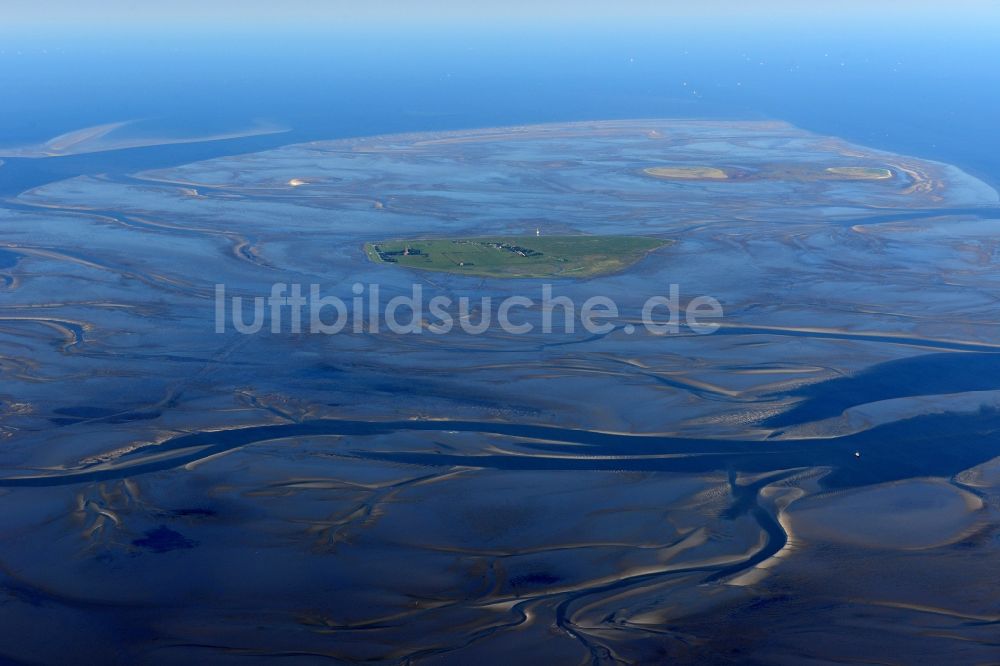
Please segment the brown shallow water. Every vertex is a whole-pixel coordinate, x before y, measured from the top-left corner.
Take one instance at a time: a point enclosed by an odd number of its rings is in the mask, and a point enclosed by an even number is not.
[[[777,123],[648,120],[542,126],[304,144],[123,177],[82,177],[41,186],[3,204],[0,255],[0,656],[26,662],[225,663],[281,656],[284,662],[626,663],[674,660],[751,663],[993,661],[997,655],[1000,590],[996,584],[1000,378],[995,191],[952,166],[863,148]],[[386,299],[420,283],[428,296],[539,296],[538,283],[410,272],[366,261],[363,242],[384,237],[535,233],[637,234],[677,240],[623,273],[585,281],[557,280],[553,289],[580,302],[595,294],[614,298],[623,314],[611,332],[512,335],[493,325],[484,335],[371,332],[328,335],[214,333],[214,285],[245,296],[267,295],[273,282],[316,284],[349,302],[352,283],[379,284]],[[628,333],[647,297],[664,293],[678,283],[682,302],[706,293],[723,303],[723,327],[713,335]],[[713,166],[740,177],[704,181],[651,178],[645,168]],[[815,176],[830,167],[889,168],[890,180],[838,180]],[[537,324],[543,313],[534,306],[522,318]]]

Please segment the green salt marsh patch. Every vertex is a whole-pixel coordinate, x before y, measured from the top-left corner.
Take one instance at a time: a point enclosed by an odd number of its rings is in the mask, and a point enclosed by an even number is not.
[[[365,252],[372,262],[396,264],[402,267],[485,277],[527,278],[565,277],[584,278],[614,273],[632,265],[651,252],[672,243],[668,240],[639,236],[606,235],[596,236],[586,235],[540,236],[533,235],[460,238],[420,239],[405,239],[370,242],[365,245]]]

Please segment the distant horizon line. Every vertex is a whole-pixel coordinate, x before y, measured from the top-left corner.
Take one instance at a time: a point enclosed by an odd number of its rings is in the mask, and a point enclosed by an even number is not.
[[[983,16],[1000,17],[1000,7],[988,0],[955,0],[947,5],[934,0],[883,0],[877,4],[862,0],[820,0],[804,3],[788,0],[763,0],[751,3],[734,0],[704,0],[695,7],[685,3],[644,0],[620,0],[613,5],[603,0],[509,0],[472,4],[451,0],[385,0],[361,4],[344,0],[300,0],[279,10],[265,0],[218,0],[212,1],[178,0],[167,5],[116,0],[85,4],[70,0],[51,0],[43,6],[32,0],[7,0],[3,28],[27,27],[46,28],[102,25],[106,27],[153,27],[157,29],[180,28],[195,32],[201,29],[262,27],[269,29],[294,27],[322,29],[337,25],[366,25],[372,27],[465,25],[485,22],[488,28],[503,25],[603,25],[637,21],[704,22],[718,29],[735,20],[744,28],[759,21],[772,27],[775,21],[822,23],[852,22],[860,18],[891,22],[896,25],[932,20],[936,25],[958,23],[978,27]]]

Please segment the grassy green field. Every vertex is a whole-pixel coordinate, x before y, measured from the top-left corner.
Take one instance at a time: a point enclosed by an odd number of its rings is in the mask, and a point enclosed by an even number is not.
[[[726,172],[718,168],[705,166],[693,166],[689,167],[653,167],[644,169],[644,173],[651,176],[667,179],[696,180],[723,180],[728,178]]]
[[[533,236],[392,240],[367,243],[364,251],[373,262],[390,263],[409,268],[488,277],[521,278],[536,278],[557,277],[582,278],[608,274],[621,270],[635,263],[649,252],[672,242],[648,237],[609,235],[605,236]]]

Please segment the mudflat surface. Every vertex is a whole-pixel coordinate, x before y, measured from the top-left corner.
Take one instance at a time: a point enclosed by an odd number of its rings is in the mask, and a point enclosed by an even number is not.
[[[307,664],[322,659],[441,663],[722,661],[797,662],[812,659],[989,662],[995,655],[997,529],[1000,381],[997,365],[997,192],[952,166],[856,146],[779,123],[641,120],[507,128],[302,144],[121,177],[67,179],[28,191],[0,206],[4,234],[0,248],[0,554],[0,623],[20,640],[2,650],[12,660],[54,661],[71,649],[85,661],[228,663],[268,654]],[[411,271],[369,261],[363,246],[372,239],[530,237],[538,229],[549,235],[627,235],[677,241],[612,274],[558,283],[555,292],[579,303],[598,294],[618,303],[622,323],[609,332],[511,335],[491,325],[482,335],[347,331],[334,335],[215,332],[215,284],[243,297],[266,296],[275,282],[313,284],[351,304],[353,284],[379,284],[384,299],[407,294],[416,280],[430,296],[538,296],[539,281]],[[716,334],[627,331],[649,296],[664,295],[676,283],[682,304],[702,294],[719,299],[726,313]],[[727,178],[656,178],[660,174],[725,173]],[[529,306],[519,316],[537,324],[544,313]]]

